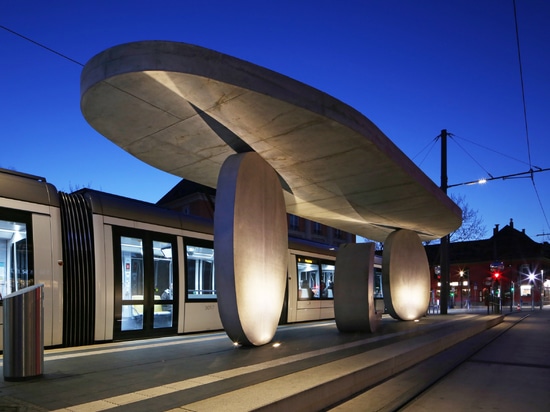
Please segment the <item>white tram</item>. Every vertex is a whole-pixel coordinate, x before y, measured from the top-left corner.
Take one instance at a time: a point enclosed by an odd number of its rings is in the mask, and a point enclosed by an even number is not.
[[[34,284],[44,284],[44,347],[78,346],[116,340],[136,339],[223,329],[217,308],[212,222],[192,217],[148,203],[87,189],[68,194],[60,192],[41,177],[0,169],[0,294],[4,296]],[[280,323],[289,323],[334,318],[333,289],[336,252],[304,241],[289,239],[287,290]],[[382,298],[380,258],[375,265],[376,297]]]

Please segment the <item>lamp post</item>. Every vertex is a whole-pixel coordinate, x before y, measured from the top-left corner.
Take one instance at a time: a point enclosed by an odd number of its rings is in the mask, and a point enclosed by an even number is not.
[[[440,248],[441,286],[440,303],[441,301],[440,314],[448,314],[448,302],[450,290],[449,283],[449,243],[450,239],[449,235],[446,235],[441,238]],[[440,136],[441,140],[441,189],[446,196],[447,193],[448,186],[447,167],[447,130],[443,129]]]
[[[515,307],[515,283],[512,281],[510,281],[510,291],[511,295],[510,312],[514,311],[513,310],[514,305]]]

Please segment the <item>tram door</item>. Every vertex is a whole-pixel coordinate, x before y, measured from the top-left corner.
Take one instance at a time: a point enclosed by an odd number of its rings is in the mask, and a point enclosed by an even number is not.
[[[115,297],[115,314],[114,339],[122,339],[166,335],[175,333],[177,329],[177,296],[178,290],[174,273],[177,273],[176,258],[176,241],[174,237],[144,231],[124,230],[114,231]]]

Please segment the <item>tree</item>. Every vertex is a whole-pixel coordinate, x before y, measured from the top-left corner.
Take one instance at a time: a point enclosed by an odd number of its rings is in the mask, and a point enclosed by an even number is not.
[[[451,194],[450,197],[462,210],[462,217],[463,221],[461,226],[456,230],[450,234],[450,242],[459,242],[473,240],[478,240],[484,238],[486,231],[486,227],[483,223],[483,219],[479,215],[478,211],[471,208],[466,201],[464,196]]]
[[[486,227],[483,223],[483,219],[479,215],[478,211],[471,208],[466,201],[464,196],[451,194],[450,197],[462,210],[462,225],[456,230],[450,233],[450,242],[459,242],[473,240],[479,240],[484,238],[486,233]],[[422,242],[426,245],[439,243],[441,239],[435,239],[433,240]],[[372,240],[357,236],[357,242],[372,242]],[[375,250],[383,250],[383,242],[376,242]]]

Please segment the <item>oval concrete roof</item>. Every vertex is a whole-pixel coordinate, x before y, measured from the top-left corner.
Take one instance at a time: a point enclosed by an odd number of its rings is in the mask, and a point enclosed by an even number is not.
[[[424,240],[441,237],[461,226],[461,210],[406,156],[366,117],[346,104],[316,89],[260,66],[198,46],[166,41],[143,41],[115,46],[93,57],[84,67],[81,77],[81,111],[92,127],[131,154],[153,166],[186,179],[215,188],[222,163],[231,154],[253,150],[262,156],[279,174],[284,189],[287,212],[375,240],[383,241],[396,228],[412,229]]]

